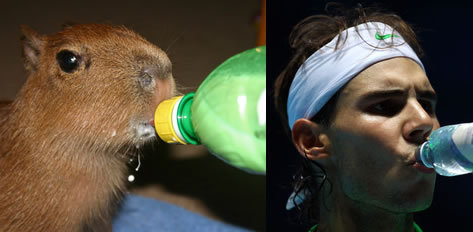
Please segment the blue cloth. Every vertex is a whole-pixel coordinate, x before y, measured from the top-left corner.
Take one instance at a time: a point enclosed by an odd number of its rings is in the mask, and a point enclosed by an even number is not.
[[[124,203],[119,213],[113,222],[113,232],[161,232],[165,231],[180,232],[193,232],[197,231],[214,232],[247,232],[248,230],[213,220],[187,210],[178,206],[169,203],[135,195],[127,195],[123,203]]]

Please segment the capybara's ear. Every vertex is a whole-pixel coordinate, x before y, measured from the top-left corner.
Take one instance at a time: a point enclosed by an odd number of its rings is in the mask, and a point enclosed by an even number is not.
[[[32,72],[36,70],[39,64],[40,58],[44,48],[43,36],[30,27],[26,25],[21,25],[20,28],[23,34],[21,38],[23,48],[22,53],[24,61],[24,65],[27,71]]]

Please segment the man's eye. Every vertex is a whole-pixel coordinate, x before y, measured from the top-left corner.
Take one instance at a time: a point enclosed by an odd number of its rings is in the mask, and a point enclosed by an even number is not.
[[[400,112],[404,106],[403,102],[395,100],[383,100],[385,101],[378,102],[368,107],[367,112],[371,114],[383,116],[393,116]]]
[[[435,107],[434,103],[431,102],[426,100],[419,100],[419,102],[425,111],[429,114],[434,114],[435,112]]]

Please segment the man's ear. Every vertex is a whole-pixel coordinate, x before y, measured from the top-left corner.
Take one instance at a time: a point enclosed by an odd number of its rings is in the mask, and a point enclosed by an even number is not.
[[[330,140],[326,133],[323,133],[322,126],[318,124],[307,119],[298,119],[294,124],[292,130],[292,134],[293,142],[301,155],[306,156],[311,160],[319,160],[327,158],[329,155]]]
[[[27,71],[32,72],[36,70],[39,64],[40,56],[43,51],[44,42],[42,36],[30,27],[25,25],[21,25],[20,28],[23,34],[21,38],[22,43],[23,47],[23,52],[22,52],[24,60],[24,65]]]

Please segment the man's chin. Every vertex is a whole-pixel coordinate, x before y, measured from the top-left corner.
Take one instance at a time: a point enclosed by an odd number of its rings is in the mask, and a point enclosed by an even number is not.
[[[399,208],[398,209],[398,213],[413,213],[423,211],[427,209],[431,206],[433,198],[433,194],[425,194],[423,195],[418,195],[418,197],[414,198],[410,197],[405,199],[407,200],[402,203],[401,203]]]
[[[417,212],[422,211],[427,209],[431,206],[433,199],[434,190],[436,178],[435,174],[431,175],[425,177],[421,180],[411,186],[408,191],[403,194],[405,200],[403,204],[402,203],[405,212]]]

